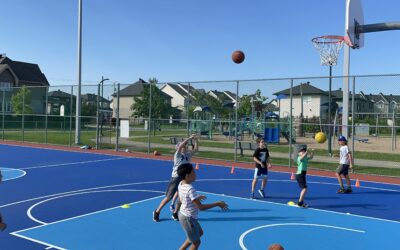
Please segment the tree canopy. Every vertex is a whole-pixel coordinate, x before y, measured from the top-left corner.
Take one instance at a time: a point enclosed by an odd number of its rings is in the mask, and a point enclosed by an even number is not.
[[[31,92],[26,86],[22,86],[16,93],[12,95],[11,100],[12,107],[13,113],[18,114],[32,114],[33,112],[32,108],[31,107]]]

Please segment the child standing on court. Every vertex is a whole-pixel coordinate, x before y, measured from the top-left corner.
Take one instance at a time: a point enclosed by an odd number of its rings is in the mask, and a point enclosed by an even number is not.
[[[352,193],[351,183],[349,175],[349,169],[352,169],[352,163],[353,161],[351,153],[348,146],[347,147],[347,142],[346,138],[342,135],[338,138],[338,142],[340,147],[340,159],[339,161],[340,165],[338,167],[336,174],[340,187],[337,193]],[[343,183],[342,176],[346,179],[347,189],[345,189]]]
[[[257,140],[258,148],[254,151],[253,155],[253,159],[255,162],[255,170],[251,188],[251,194],[250,198],[253,199],[255,198],[254,192],[258,179],[261,178],[262,180],[261,188],[258,191],[262,198],[265,198],[265,194],[264,190],[266,186],[267,182],[268,174],[268,170],[271,166],[268,149],[266,147],[265,142],[263,138],[258,138]]]
[[[298,168],[296,174],[296,179],[298,184],[301,189],[300,195],[299,198],[297,205],[300,207],[302,207],[306,208],[308,205],[304,203],[305,193],[306,195],[307,190],[306,175],[308,164],[308,160],[312,159],[313,157],[313,151],[312,149],[310,153],[306,145],[303,146],[299,148],[298,156],[296,161]]]
[[[178,186],[181,180],[177,173],[177,170],[180,165],[186,163],[190,163],[193,154],[198,151],[198,141],[197,136],[193,135],[176,145],[176,151],[174,155],[174,165],[172,170],[171,179],[167,188],[166,194],[164,199],[160,203],[157,209],[153,213],[153,219],[156,223],[160,221],[159,216],[162,209],[174,196],[175,193],[177,192]],[[178,220],[177,211],[179,208],[179,203],[173,212],[172,217],[174,220]],[[192,151],[187,150],[187,145],[190,140],[193,140],[194,146]]]
[[[195,189],[192,184],[196,179],[196,173],[193,167],[189,162],[184,164],[180,165],[177,172],[179,176],[182,180],[178,187],[179,198],[181,202],[181,207],[179,213],[179,221],[186,235],[186,239],[179,249],[184,250],[190,246],[190,249],[193,250],[198,249],[201,243],[200,238],[203,234],[203,231],[198,221],[198,214],[199,210],[205,210],[213,208],[217,206],[224,210],[228,210],[228,205],[224,201],[220,201],[208,204],[202,204],[201,202],[207,198],[202,195],[198,195]]]

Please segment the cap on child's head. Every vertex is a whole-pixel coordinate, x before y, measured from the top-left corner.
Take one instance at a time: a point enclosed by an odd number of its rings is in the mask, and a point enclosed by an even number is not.
[[[338,141],[347,141],[346,137],[342,135],[340,137],[339,135]]]
[[[306,151],[307,150],[307,146],[305,145],[301,146],[298,150],[298,152]]]

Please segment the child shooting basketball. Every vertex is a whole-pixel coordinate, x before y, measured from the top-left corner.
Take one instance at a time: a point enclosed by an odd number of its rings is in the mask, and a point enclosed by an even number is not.
[[[349,175],[349,169],[352,169],[352,162],[353,162],[351,153],[347,145],[347,141],[345,137],[341,135],[338,139],[338,141],[340,148],[340,158],[339,162],[340,164],[338,167],[336,174],[340,187],[337,193],[352,193],[351,183]],[[343,183],[342,176],[346,179],[347,189],[345,189]]]
[[[179,198],[182,204],[179,213],[179,221],[186,235],[186,239],[179,249],[184,250],[190,246],[190,249],[193,250],[198,249],[201,243],[200,238],[203,234],[203,231],[198,221],[198,214],[199,210],[205,210],[210,209],[215,207],[219,207],[224,210],[228,210],[228,205],[224,201],[220,201],[208,204],[202,204],[202,201],[206,199],[206,197],[198,194],[192,184],[196,179],[196,173],[193,167],[190,163],[186,163],[179,166],[177,172],[179,176],[182,180],[178,187]]]
[[[257,139],[258,148],[254,151],[253,155],[253,159],[255,162],[255,170],[251,188],[251,194],[250,198],[253,199],[255,198],[254,192],[258,179],[262,179],[261,187],[258,191],[262,198],[265,198],[265,194],[264,190],[266,186],[267,182],[268,174],[268,170],[271,166],[268,149],[266,147],[264,139],[260,138]]]
[[[167,188],[166,195],[164,199],[160,203],[157,209],[153,213],[153,219],[156,223],[160,221],[159,216],[162,209],[173,197],[177,190],[179,184],[181,180],[177,173],[177,170],[180,165],[186,163],[190,163],[193,154],[198,151],[198,141],[197,136],[193,135],[176,145],[176,151],[174,155],[174,165],[172,170],[171,179]],[[172,217],[174,220],[178,220],[177,212],[179,209],[179,203],[173,212]],[[187,145],[190,140],[193,140],[194,146],[192,151],[187,150]]]
[[[298,184],[301,189],[300,195],[299,198],[297,205],[300,207],[302,207],[306,208],[308,205],[304,203],[304,200],[307,190],[306,176],[308,164],[308,160],[312,159],[313,157],[313,151],[312,149],[310,153],[305,144],[304,146],[300,147],[298,154],[297,160],[296,161],[298,168],[296,174],[296,179]]]

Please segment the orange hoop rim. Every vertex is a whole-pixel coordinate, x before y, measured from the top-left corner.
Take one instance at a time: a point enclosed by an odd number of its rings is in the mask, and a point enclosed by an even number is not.
[[[323,35],[325,36],[321,36],[313,38],[312,41],[315,44],[339,44],[345,42],[346,42],[346,38],[344,36],[334,35]],[[324,39],[328,39],[329,40],[324,40]]]

